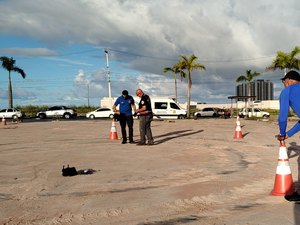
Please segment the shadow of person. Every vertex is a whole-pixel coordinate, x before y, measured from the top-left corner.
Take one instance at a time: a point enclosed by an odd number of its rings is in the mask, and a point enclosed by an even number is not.
[[[171,132],[161,135],[153,137],[155,138],[155,142],[153,143],[158,144],[160,144],[164,142],[168,141],[172,139],[182,137],[191,135],[203,132],[204,130],[193,131],[189,130],[183,130],[179,131]],[[163,139],[159,139],[159,138],[163,137],[164,137]],[[158,137],[159,140],[157,140]]]
[[[299,157],[297,158],[298,170],[298,182],[295,182],[295,189],[297,190],[299,186],[300,176],[300,146],[298,146],[296,142],[292,142],[288,145],[290,145],[287,149],[287,154],[289,159],[292,158]]]
[[[298,170],[298,181],[294,183],[295,188],[296,192],[299,188],[300,174],[300,146],[298,146],[296,142],[291,142],[289,147],[287,149],[287,153],[289,158],[299,157],[297,158]],[[300,202],[295,202],[294,207],[294,217],[295,225],[300,225]]]
[[[293,224],[297,225],[300,225],[300,204],[297,202],[295,202],[294,207],[294,219],[295,223]]]
[[[249,134],[251,132],[247,132],[242,135],[243,137],[243,138]]]

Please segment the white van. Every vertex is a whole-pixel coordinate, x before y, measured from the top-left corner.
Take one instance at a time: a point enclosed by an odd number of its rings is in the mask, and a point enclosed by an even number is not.
[[[151,105],[154,116],[153,118],[156,119],[182,119],[186,118],[187,114],[186,110],[181,108],[172,98],[166,97],[158,97],[150,96],[151,101]],[[104,97],[105,98],[101,99],[100,105],[103,107],[111,108],[117,97],[114,97],[110,98]],[[138,103],[140,102],[140,98],[134,96],[135,103],[137,108],[138,108]]]
[[[172,98],[162,97],[151,97],[150,95],[151,101],[151,105],[154,117],[152,118],[157,119],[155,118],[162,119],[182,119],[186,118],[187,114],[187,111],[181,108]],[[135,99],[138,104],[139,100],[137,99]]]

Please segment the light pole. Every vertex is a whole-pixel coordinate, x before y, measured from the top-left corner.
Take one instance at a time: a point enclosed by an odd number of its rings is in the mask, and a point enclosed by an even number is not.
[[[108,81],[108,96],[110,100],[111,98],[111,93],[110,78],[110,71],[109,67],[108,54],[108,50],[107,47],[104,51],[106,56],[106,66],[107,64],[106,68],[106,72]]]
[[[88,108],[90,105],[89,92],[89,83],[87,83],[87,88],[88,94],[87,92],[88,96]]]

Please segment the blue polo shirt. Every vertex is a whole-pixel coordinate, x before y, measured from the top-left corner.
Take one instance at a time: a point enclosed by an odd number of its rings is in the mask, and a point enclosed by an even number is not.
[[[300,131],[300,122],[297,122],[290,130],[286,131],[287,126],[287,122],[289,110],[289,106],[296,113],[299,118],[300,116],[300,84],[293,84],[283,89],[280,95],[280,110],[278,120],[279,127],[280,131],[280,135],[284,136],[284,135],[288,134],[289,137],[293,136],[293,135],[299,131]]]
[[[122,96],[118,97],[114,104],[116,106],[120,105],[119,106],[119,109],[120,113],[125,115],[126,116],[132,116],[132,108],[131,106],[135,104],[134,101],[133,97],[129,95],[126,99]]]

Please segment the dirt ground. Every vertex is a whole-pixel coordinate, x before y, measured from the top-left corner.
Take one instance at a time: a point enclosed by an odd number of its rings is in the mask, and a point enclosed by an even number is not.
[[[27,224],[38,225],[66,224],[79,225],[178,225],[182,224],[193,225],[281,225],[300,224],[300,205],[286,201],[283,196],[273,196],[269,193],[273,190],[279,149],[278,142],[273,136],[278,133],[277,121],[265,121],[241,120],[243,139],[238,140],[233,138],[235,132],[236,118],[226,119],[173,120],[153,121],[152,128],[155,146],[137,146],[133,144],[121,144],[121,140],[109,140],[109,135],[112,124],[111,120],[60,121],[11,123],[0,127],[0,224],[5,225]],[[289,161],[294,181],[298,181],[298,158],[300,149],[299,134],[287,140],[287,146],[290,157]],[[61,174],[62,165],[69,165],[80,169],[92,169],[96,171],[94,174],[65,177]],[[138,121],[134,121],[134,139],[138,142]],[[117,124],[118,137],[121,136],[119,124]]]

